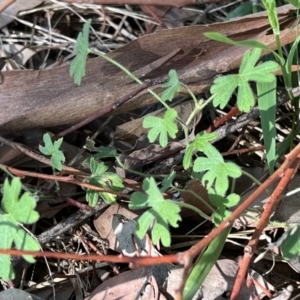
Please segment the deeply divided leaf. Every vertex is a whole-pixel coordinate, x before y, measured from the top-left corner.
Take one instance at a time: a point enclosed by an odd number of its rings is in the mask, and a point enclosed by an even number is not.
[[[146,128],[150,128],[149,132],[148,133],[148,138],[151,143],[153,143],[159,136],[159,143],[162,147],[166,147],[168,142],[168,136],[169,136],[174,139],[178,130],[175,120],[177,116],[177,111],[173,109],[168,109],[165,113],[163,119],[160,118],[155,116],[146,116],[143,122],[143,127]]]
[[[214,184],[214,188],[217,194],[224,197],[229,185],[229,177],[236,178],[240,177],[242,173],[240,167],[235,164],[231,162],[224,162],[222,155],[218,152],[216,148],[210,144],[207,144],[203,151],[206,157],[199,157],[195,160],[193,168],[193,172],[205,172],[202,178],[202,184],[207,187],[207,189],[211,188]]]
[[[168,76],[169,74],[169,78],[167,82],[161,85],[162,87],[166,87],[166,88],[163,93],[162,92],[161,99],[162,101],[166,101],[169,100],[169,101],[173,100],[174,97],[176,93],[180,91],[180,83],[177,74],[175,70],[170,70]]]
[[[74,79],[75,84],[80,85],[82,79],[85,75],[86,63],[87,56],[89,52],[89,28],[91,24],[91,19],[88,19],[84,25],[83,30],[83,31],[79,33],[74,49],[77,54],[73,61],[72,61],[70,69],[70,76],[75,78]]]
[[[38,242],[19,226],[19,223],[31,224],[37,221],[40,215],[35,211],[36,203],[33,197],[27,192],[20,196],[21,190],[21,183],[19,178],[13,178],[11,185],[7,179],[4,181],[4,191],[1,204],[0,223],[0,229],[1,233],[0,246],[1,249],[10,249],[14,246],[20,250],[26,250],[37,251],[40,247]],[[14,274],[9,255],[0,255],[0,277],[5,280],[14,279]],[[34,262],[33,256],[25,255],[24,258],[29,262]]]
[[[193,142],[192,142],[187,146],[185,154],[183,160],[183,168],[187,170],[191,165],[192,160],[192,156],[195,150],[202,152],[206,145],[211,141],[212,141],[218,137],[217,133],[206,133],[205,131],[201,131],[203,132],[198,133],[195,138]]]
[[[53,167],[54,168],[60,171],[62,170],[62,164],[65,160],[65,158],[63,152],[59,149],[63,141],[62,137],[53,143],[49,134],[50,133],[47,133],[43,135],[43,140],[45,144],[45,146],[43,146],[39,145],[39,151],[46,155],[51,155],[50,159]]]
[[[88,180],[89,183],[96,186],[113,190],[114,191],[119,191],[124,189],[123,181],[121,177],[117,174],[112,172],[107,172],[108,168],[103,162],[98,163],[93,156],[90,160],[90,168],[92,173]],[[86,195],[86,199],[90,206],[94,207],[98,202],[100,196],[107,204],[114,204],[116,201],[116,195],[114,194],[96,191],[88,188]]]
[[[214,106],[218,106],[222,109],[226,106],[235,90],[238,89],[237,100],[237,105],[240,111],[248,112],[254,104],[254,98],[253,93],[249,84],[249,81],[262,82],[272,82],[275,78],[274,72],[280,67],[276,62],[272,61],[262,63],[256,66],[261,54],[261,49],[256,48],[251,52],[250,50],[246,51],[243,57],[239,71],[239,74],[222,76],[215,79],[213,84],[210,90],[214,97],[213,102]]]
[[[152,240],[154,244],[158,243],[160,239],[164,246],[170,246],[171,242],[171,238],[169,230],[169,224],[173,227],[178,227],[178,223],[181,219],[179,214],[180,210],[179,206],[173,202],[164,199],[162,195],[155,182],[154,177],[144,179],[143,184],[143,189],[145,193],[138,192],[134,192],[131,196],[129,208],[134,210],[137,209],[149,209],[141,215],[137,223],[137,235],[139,238],[143,238],[149,228],[151,228],[152,234]]]

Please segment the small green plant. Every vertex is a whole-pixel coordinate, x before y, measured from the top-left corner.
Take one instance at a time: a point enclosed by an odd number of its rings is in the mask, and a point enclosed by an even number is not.
[[[119,191],[124,189],[123,181],[121,177],[115,173],[111,172],[107,172],[108,168],[103,162],[100,163],[96,161],[94,157],[91,157],[90,161],[90,165],[91,175],[87,181],[91,184],[101,187],[110,189],[115,191]],[[90,206],[94,207],[99,201],[99,196],[108,204],[116,204],[116,195],[108,193],[93,191],[95,190],[88,189],[86,195],[86,199]]]
[[[232,226],[229,226],[225,231],[211,242],[208,247],[200,257],[196,261],[192,270],[187,279],[183,293],[183,299],[192,299],[195,294],[202,284],[211,269],[220,255],[226,241],[226,239],[231,230]],[[238,204],[240,200],[240,196],[234,193],[224,197],[217,195],[213,189],[209,189],[209,197],[211,201],[218,209],[213,213],[213,217],[212,219],[216,226],[218,225],[231,214],[228,209]]]
[[[168,142],[168,136],[169,136],[174,139],[178,130],[176,123],[175,123],[177,115],[177,111],[173,109],[168,109],[165,113],[163,118],[161,118],[154,116],[148,116],[144,119],[143,123],[143,127],[146,128],[151,128],[148,133],[148,137],[149,141],[153,143],[157,138],[159,135],[159,143],[162,147],[166,147]]]
[[[268,99],[267,104],[263,102],[265,91],[271,87],[276,89],[276,82],[274,72],[285,64],[280,50],[278,54],[262,43],[255,41],[242,41],[236,42],[217,33],[207,33],[208,37],[231,44],[255,48],[245,52],[239,69],[239,73],[223,76],[216,78],[210,90],[212,95],[208,100],[198,100],[188,87],[180,82],[175,70],[170,70],[168,80],[160,86],[165,88],[160,97],[150,89],[147,90],[167,109],[163,118],[148,116],[144,118],[143,127],[149,128],[148,137],[150,142],[158,141],[161,146],[166,147],[170,138],[175,138],[179,126],[183,126],[186,142],[186,149],[183,161],[184,170],[193,170],[192,177],[201,178],[202,183],[209,191],[211,201],[217,208],[210,219],[217,225],[231,213],[227,209],[237,204],[240,198],[235,194],[227,195],[229,188],[229,177],[234,178],[240,177],[242,173],[240,167],[231,162],[225,162],[221,154],[211,143],[217,137],[215,133],[208,134],[204,132],[198,133],[193,141],[189,140],[187,127],[196,115],[200,111],[210,102],[215,106],[226,107],[233,93],[237,89],[237,105],[240,111],[247,112],[255,105],[254,97],[249,82],[256,82],[259,92],[260,109],[267,111],[262,116],[262,122],[267,124],[267,117],[271,117],[271,122],[275,122],[274,110],[270,111],[270,105],[274,105],[274,94],[268,94],[273,99]],[[164,199],[162,193],[172,185],[175,173],[172,173],[163,180],[161,188],[158,188],[158,184],[153,177],[145,178],[143,182],[143,192],[134,192],[130,197],[129,209],[147,209],[137,221],[137,235],[142,239],[150,228],[153,241],[155,243],[161,241],[164,246],[170,246],[171,238],[169,226],[177,227],[180,220],[180,207],[182,203]],[[184,299],[190,299],[194,292],[193,288],[203,281],[212,266],[219,256],[231,228],[229,228],[213,241],[204,253],[198,259],[187,283]],[[98,53],[89,49],[88,41],[90,21],[84,25],[83,33],[79,35],[75,48],[78,53],[78,60],[72,62],[70,73],[74,77],[75,83],[79,84],[85,72],[85,63],[79,63],[86,59],[88,53]],[[185,124],[178,116],[175,110],[169,107],[166,101],[171,101],[181,88],[185,88],[194,100],[195,108]],[[266,139],[266,146],[268,150],[267,158],[270,167],[274,166],[275,158],[274,144],[270,139]],[[102,163],[93,162],[92,170],[99,185],[99,179],[107,170]],[[271,61],[258,63],[261,55],[261,49],[272,51],[277,62]],[[143,83],[123,66],[110,58],[101,54],[100,56],[109,61],[121,69],[139,84]],[[275,35],[278,34],[275,14],[272,18]],[[268,129],[274,134],[274,128],[269,125],[264,127],[264,135]],[[90,203],[95,204],[98,196],[92,195]],[[193,155],[200,152],[200,156],[193,161]],[[291,65],[291,57],[286,64]],[[199,282],[199,274],[202,274]],[[196,275],[198,283],[195,283]],[[113,197],[112,203],[116,200]],[[277,156],[281,153],[277,152]]]
[[[237,99],[237,105],[240,111],[247,112],[254,106],[254,96],[248,81],[263,82],[271,82],[275,80],[275,76],[273,73],[280,67],[277,63],[273,61],[264,62],[256,66],[257,63],[261,55],[261,49],[255,48],[256,49],[246,51],[243,57],[238,74],[222,76],[216,78],[210,90],[213,96],[215,95],[213,102],[214,106],[218,106],[219,105],[222,110],[226,106],[236,88],[238,88]]]
[[[129,208],[134,210],[141,209],[150,208],[145,212],[144,212],[137,222],[137,237],[143,238],[146,234],[148,229],[151,228],[152,236],[152,240],[155,245],[161,240],[162,244],[167,247],[171,245],[171,238],[169,228],[169,224],[173,227],[178,227],[178,223],[181,219],[180,214],[180,208],[177,204],[172,201],[164,199],[161,192],[158,188],[154,178],[150,177],[144,179],[142,187],[145,193],[138,192],[134,192],[131,196],[129,206]]]
[[[198,173],[205,172],[202,179],[203,184],[209,189],[214,183],[214,189],[217,195],[225,196],[229,186],[229,177],[236,178],[240,177],[242,174],[240,167],[235,164],[231,162],[225,162],[221,154],[215,147],[208,143],[204,148],[203,152],[207,157],[198,157],[195,161],[193,167],[193,171]]]
[[[10,249],[14,246],[20,250],[38,251],[40,247],[39,243],[22,228],[20,227],[20,223],[25,224],[32,224],[38,221],[39,216],[38,212],[35,211],[36,203],[35,199],[27,192],[20,196],[21,188],[21,182],[19,178],[16,177],[12,179],[11,184],[9,183],[8,179],[5,180],[3,188],[3,195],[0,210],[0,226],[1,230],[0,249]],[[0,255],[0,277],[4,280],[14,279],[15,275],[10,260],[10,255],[2,254],[4,255]],[[28,255],[23,255],[24,259],[31,263],[35,261],[33,257]]]
[[[43,135],[43,140],[45,144],[45,146],[39,146],[39,150],[45,155],[50,155],[51,159],[52,167],[60,171],[62,170],[62,164],[65,160],[64,154],[63,153],[60,149],[63,139],[61,138],[56,141],[53,143],[49,134],[50,133],[47,133]]]

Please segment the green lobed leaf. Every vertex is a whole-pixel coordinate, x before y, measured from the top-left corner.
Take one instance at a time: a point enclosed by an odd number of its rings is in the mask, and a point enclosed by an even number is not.
[[[4,190],[1,204],[0,225],[1,234],[0,245],[0,249],[11,249],[14,244],[16,248],[20,250],[39,250],[40,248],[38,242],[19,226],[19,222],[27,224],[32,224],[38,220],[39,214],[33,209],[36,207],[36,203],[33,197],[26,191],[20,198],[21,186],[20,178],[14,177],[10,184],[8,180],[5,180],[3,188]],[[14,279],[15,275],[11,265],[10,255],[0,255],[0,277],[4,280]],[[33,257],[27,255],[23,257],[29,262],[33,262],[35,261]]]
[[[216,95],[215,96],[213,100],[213,104],[215,107],[218,106],[222,109],[226,106],[230,99],[230,98],[237,87],[238,85],[238,81],[239,79],[237,75],[226,75],[224,76],[218,77],[214,80],[213,84],[214,83],[211,87],[210,91],[212,95]]]
[[[169,71],[169,77],[168,81],[161,85],[163,87],[167,87],[167,89],[165,89],[161,96],[161,100],[164,102],[168,100],[170,101],[174,98],[175,94],[179,92],[180,90],[180,82],[178,78],[177,73],[176,71],[172,69],[172,70]]]
[[[117,173],[107,172],[108,168],[103,162],[100,163],[96,161],[94,157],[91,157],[90,162],[91,175],[88,180],[89,183],[96,186],[110,189],[115,191],[119,191],[124,189],[123,180]],[[99,192],[94,190],[88,189],[86,195],[86,199],[90,206],[94,207],[98,202],[100,195],[107,204],[115,204],[116,200],[116,196],[115,194]]]
[[[210,144],[207,144],[203,151],[206,157],[200,157],[195,160],[193,168],[194,172],[206,172],[202,178],[202,184],[206,186],[208,190],[213,184],[216,191],[219,196],[224,196],[228,188],[229,184],[229,177],[236,178],[240,177],[242,173],[240,167],[235,164],[231,162],[224,162],[224,159],[216,148]]]
[[[201,131],[203,132],[198,133],[195,138],[193,142],[192,142],[187,146],[183,160],[183,166],[186,171],[191,165],[192,160],[192,156],[195,150],[202,152],[205,146],[211,141],[212,141],[217,138],[218,134],[214,132],[212,133],[206,133],[206,131]]]
[[[248,82],[242,81],[240,81],[239,86],[237,97],[237,105],[239,109],[240,110],[246,112],[250,111],[251,107],[253,107],[255,103],[253,92]]]
[[[5,180],[4,185],[4,192],[1,205],[4,212],[8,214],[12,217],[18,222],[26,224],[31,224],[36,222],[39,218],[39,214],[34,210],[36,206],[36,202],[32,196],[27,192],[23,193],[23,195],[19,198],[21,190],[21,183],[20,178],[14,177],[10,185],[9,180]]]
[[[261,53],[261,49],[256,48],[252,51],[246,51],[243,57],[239,71],[239,74],[235,75],[228,75],[219,77],[215,79],[213,84],[210,90],[214,97],[213,102],[214,106],[219,106],[223,109],[227,104],[236,88],[238,89],[237,98],[237,105],[240,111],[248,112],[254,104],[254,98],[253,93],[249,84],[249,81],[264,82],[271,82],[275,79],[275,75],[271,72],[275,72],[279,66],[276,62],[271,61],[262,63],[257,66],[255,66],[260,57]]]
[[[143,238],[149,228],[152,228],[152,240],[154,244],[158,243],[160,239],[162,244],[167,247],[171,245],[171,238],[169,230],[169,224],[173,227],[178,227],[178,223],[181,219],[179,214],[180,210],[179,206],[173,202],[165,200],[162,195],[155,182],[154,178],[150,177],[144,179],[142,187],[146,194],[139,192],[134,192],[131,196],[129,206],[129,208],[134,210],[139,209],[144,209],[148,208],[137,221],[137,235],[139,238]]]
[[[151,143],[153,143],[158,137],[159,135],[159,143],[162,147],[166,147],[168,142],[168,136],[172,137],[170,138],[175,138],[178,131],[177,124],[176,126],[175,120],[177,116],[177,111],[173,109],[168,109],[165,113],[163,119],[153,116],[146,116],[143,122],[143,127],[146,128],[151,128],[148,133],[148,138]]]
[[[89,52],[89,30],[91,23],[91,19],[87,20],[83,27],[83,31],[79,33],[74,49],[77,54],[75,58],[73,60],[70,67],[70,76],[75,78],[74,79],[75,84],[80,85],[82,79],[85,75],[86,66],[86,62],[87,56]]]
[[[86,145],[83,147],[90,151],[95,152],[97,152],[98,153],[92,156],[97,160],[105,158],[109,158],[118,156],[118,154],[116,150],[110,147],[101,146],[99,147],[95,147],[95,141],[90,139],[87,139],[86,141]]]
[[[53,143],[49,134],[50,133],[47,133],[43,135],[43,140],[45,144],[45,146],[43,146],[39,145],[39,151],[46,155],[51,155],[50,159],[53,167],[54,168],[60,171],[62,170],[62,164],[65,160],[65,158],[63,152],[58,148],[60,148],[63,141],[62,137]]]
[[[28,251],[38,251],[40,250],[40,246],[38,242],[35,239],[22,229],[20,228],[19,227],[16,234],[14,237],[14,242],[17,249],[20,249]],[[34,263],[36,261],[35,260],[32,256],[28,255],[23,255],[23,257],[26,261],[30,263]]]

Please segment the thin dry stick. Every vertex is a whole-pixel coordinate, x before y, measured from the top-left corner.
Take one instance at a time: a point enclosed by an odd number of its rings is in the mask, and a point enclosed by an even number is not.
[[[34,172],[27,171],[21,170],[1,164],[3,166],[10,172],[15,175],[18,176],[22,177],[27,176],[44,179],[47,180],[52,180],[61,182],[65,182],[75,184],[85,188],[91,189],[96,191],[108,193],[117,195],[124,198],[129,199],[130,196],[126,194],[108,189],[107,189],[89,184],[90,183],[80,181],[76,179],[72,176],[58,176],[46,174],[42,174]]]
[[[274,191],[264,206],[264,210],[251,239],[248,244],[244,249],[244,256],[241,262],[232,291],[231,295],[230,300],[238,300],[241,288],[244,282],[249,266],[254,254],[259,241],[259,238],[267,224],[270,217],[273,211],[277,201],[282,193],[289,183],[297,170],[300,163],[300,155],[298,155],[286,172],[282,174],[282,178]]]
[[[0,135],[0,143],[6,144],[14,149],[18,150],[27,156],[28,156],[47,165],[52,166],[52,164],[51,160],[23,145],[9,140]],[[63,171],[76,175],[88,175],[87,173],[65,165],[62,165],[62,171]]]
[[[106,115],[112,111],[116,109],[121,105],[125,103],[144,90],[148,88],[153,85],[161,83],[161,81],[154,81],[146,80],[144,83],[139,86],[133,91],[127,95],[126,95],[118,101],[104,108],[87,118],[82,121],[81,121],[67,129],[61,132],[54,136],[54,139],[65,136],[66,135],[80,128],[98,118]]]
[[[215,238],[219,235],[227,228],[233,224],[234,220],[241,216],[241,215],[261,194],[277,180],[283,177],[290,166],[296,159],[300,152],[300,143],[287,155],[286,159],[279,169],[274,173],[261,185],[243,202],[234,210],[230,216],[226,219],[216,228],[205,237],[192,247],[188,250],[178,255],[179,255],[179,263],[184,264],[185,270],[189,270],[195,257]],[[182,299],[182,294],[185,282],[186,282],[188,271],[186,271],[185,274],[176,294],[176,300]]]

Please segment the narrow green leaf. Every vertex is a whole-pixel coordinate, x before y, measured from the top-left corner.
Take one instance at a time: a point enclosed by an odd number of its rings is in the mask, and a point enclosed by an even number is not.
[[[209,39],[221,42],[236,46],[240,46],[253,48],[257,48],[265,50],[268,50],[272,52],[274,51],[269,47],[266,45],[262,44],[262,43],[255,40],[249,40],[239,41],[235,41],[219,33],[215,32],[205,32],[204,35]]]
[[[285,66],[284,64],[284,68],[286,73],[286,78],[285,82],[286,86],[286,89],[291,89],[292,87],[292,65],[296,49],[297,50],[298,50],[298,46],[300,39],[300,34],[293,43],[291,48],[289,51],[287,60]],[[298,3],[298,0],[297,1]],[[300,7],[300,4],[299,5]]]
[[[260,113],[262,130],[263,130],[264,145],[265,145],[267,161],[270,174],[272,174],[274,170],[276,159],[276,129],[275,125],[276,111],[276,80],[272,81],[274,82],[268,83],[257,83],[258,101],[258,105]]]
[[[227,14],[226,19],[225,17],[224,21],[232,20],[231,19],[248,15],[252,13],[252,5],[253,7],[252,1],[247,1],[245,2],[240,4],[235,8]]]
[[[285,2],[289,3],[299,9],[300,8],[300,4],[299,0],[285,0]]]
[[[193,298],[197,291],[200,287],[207,276],[209,272],[219,257],[226,241],[226,239],[232,227],[229,227],[210,243],[208,247],[205,251],[197,260],[190,274],[189,275],[184,288],[183,295],[183,300],[189,300]]]
[[[281,65],[284,65],[284,60],[274,51],[268,46],[256,40],[235,41],[219,33],[215,32],[207,32],[203,34],[207,37],[207,38],[221,42],[236,46],[240,46],[250,48],[256,48],[270,51],[277,59],[277,60],[281,62]]]
[[[300,258],[300,228],[298,225],[298,227],[291,235],[291,230],[285,239],[284,239],[281,245],[281,250],[283,258],[288,261],[289,260],[295,256],[297,256],[298,257],[298,261],[300,262],[299,258]]]

